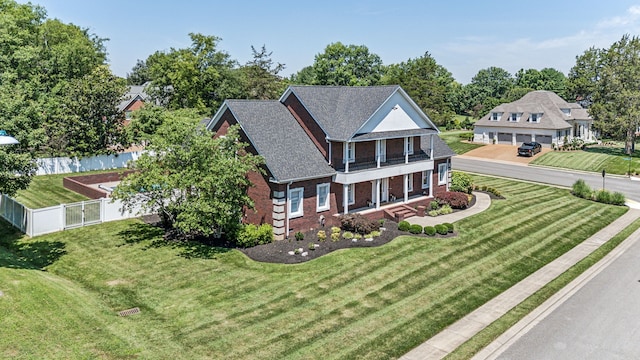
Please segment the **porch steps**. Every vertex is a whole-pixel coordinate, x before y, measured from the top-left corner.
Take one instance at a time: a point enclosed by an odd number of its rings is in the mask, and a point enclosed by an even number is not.
[[[385,218],[398,222],[402,221],[407,218],[413,216],[417,215],[417,210],[410,206],[403,204],[384,210]]]

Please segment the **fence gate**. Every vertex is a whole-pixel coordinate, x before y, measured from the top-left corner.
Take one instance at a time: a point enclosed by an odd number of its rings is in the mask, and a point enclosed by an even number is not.
[[[94,200],[92,201],[86,201],[78,203],[64,205],[64,217],[65,221],[64,225],[64,229],[74,228],[99,223],[101,222],[101,200]]]

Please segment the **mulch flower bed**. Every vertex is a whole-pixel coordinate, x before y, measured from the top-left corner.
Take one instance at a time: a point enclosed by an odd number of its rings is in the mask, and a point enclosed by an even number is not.
[[[317,231],[305,233],[304,239],[299,241],[295,240],[292,235],[289,239],[277,241],[271,243],[248,248],[244,248],[237,249],[256,261],[274,263],[292,264],[305,262],[322,256],[339,249],[371,247],[376,247],[387,243],[399,236],[404,235],[419,237],[430,237],[424,234],[415,235],[408,232],[398,230],[397,223],[389,220],[385,220],[380,236],[376,237],[369,241],[363,238],[355,240],[341,238],[335,242],[330,239],[331,229],[327,228],[324,229],[327,234],[327,238],[324,242],[320,242],[317,237]],[[444,238],[456,236],[456,233],[444,235],[436,235],[432,238]],[[289,252],[301,248],[303,253],[290,255]],[[308,249],[310,243],[320,246],[313,250]],[[306,251],[306,256],[301,255]]]

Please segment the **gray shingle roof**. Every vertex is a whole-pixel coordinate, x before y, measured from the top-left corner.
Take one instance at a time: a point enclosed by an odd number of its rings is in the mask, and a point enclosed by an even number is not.
[[[438,136],[434,136],[434,151],[433,155],[435,160],[451,157],[458,155],[446,144],[447,143]],[[421,148],[424,152],[428,154],[430,145],[429,136],[422,136],[420,142]]]
[[[147,101],[149,98],[148,94],[144,90],[147,84],[143,85],[137,86],[130,86],[128,92],[124,95],[123,100],[119,103],[118,107],[118,111],[122,111],[126,109],[130,104],[138,98],[143,101]]]
[[[264,157],[266,165],[276,182],[286,182],[294,180],[317,178],[335,175],[335,170],[328,165],[326,160],[286,107],[276,100],[227,100],[226,103],[247,136],[260,155]]]
[[[345,141],[351,138],[355,133],[393,93],[400,88],[396,85],[388,86],[353,87],[345,86],[291,86],[290,89],[301,102],[326,133],[328,138],[337,141]]]
[[[494,108],[490,112],[475,123],[476,126],[503,127],[541,129],[564,129],[572,127],[567,121],[576,120],[584,120],[591,119],[585,110],[578,103],[568,103],[553,92],[549,91],[539,90],[530,92],[514,102],[502,104]],[[527,121],[532,113],[542,113],[543,115],[537,123]],[[507,121],[511,113],[522,113],[520,121],[516,122]],[[490,121],[491,115],[495,112],[503,112],[502,118],[498,121]],[[569,116],[564,114],[561,109],[571,109],[571,115]]]

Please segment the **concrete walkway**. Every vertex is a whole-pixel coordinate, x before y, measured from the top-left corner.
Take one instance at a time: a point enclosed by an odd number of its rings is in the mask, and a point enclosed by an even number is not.
[[[521,302],[590,254],[634,221],[640,217],[640,211],[633,208],[615,221],[569,251],[521,281],[453,324],[400,358],[400,359],[407,360],[442,359],[461,345]],[[478,358],[483,358],[493,353],[500,344],[492,344],[492,348],[478,354]],[[569,291],[566,287],[559,292]]]
[[[448,223],[452,223],[467,217],[481,212],[487,209],[491,204],[491,200],[488,194],[480,192],[473,192],[476,198],[475,205],[465,210],[445,215],[441,215],[436,217],[428,216],[421,217],[417,216],[411,216],[405,220],[412,224],[418,224],[422,226],[433,226],[437,224]]]

